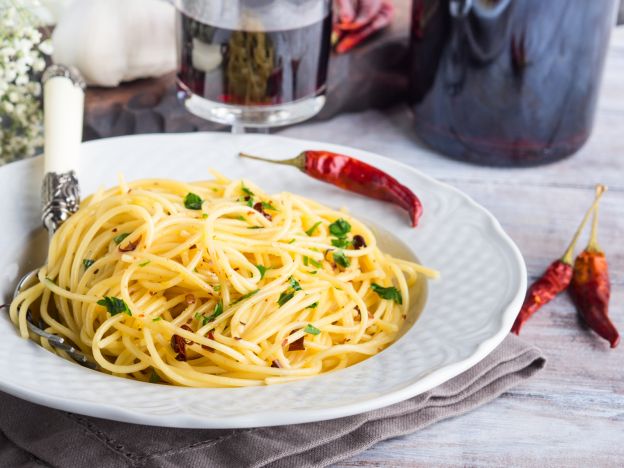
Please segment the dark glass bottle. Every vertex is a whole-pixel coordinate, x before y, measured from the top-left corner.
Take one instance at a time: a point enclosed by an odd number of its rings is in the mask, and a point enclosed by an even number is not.
[[[444,154],[464,161],[490,165],[524,166],[548,163],[570,155],[581,147],[590,135],[608,42],[615,19],[617,0],[413,0],[410,57],[410,100],[416,133],[427,144]]]

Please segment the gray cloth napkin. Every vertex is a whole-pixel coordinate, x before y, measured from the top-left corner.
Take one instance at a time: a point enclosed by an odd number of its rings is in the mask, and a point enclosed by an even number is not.
[[[267,467],[278,468],[327,466],[365,450],[379,441],[414,432],[437,421],[462,414],[494,399],[511,387],[519,384],[543,368],[546,361],[538,349],[509,334],[500,346],[482,361],[466,372],[430,391],[403,402],[367,413],[329,421],[299,425],[235,430],[194,430],[148,427],[97,419],[46,408],[0,393],[0,467],[33,467],[50,466],[62,468],[93,466],[99,468],[136,467],[163,468],[192,467]]]

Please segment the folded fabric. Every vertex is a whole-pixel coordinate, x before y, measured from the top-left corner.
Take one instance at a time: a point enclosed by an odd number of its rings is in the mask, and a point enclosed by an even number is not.
[[[538,349],[510,334],[499,347],[474,367],[434,389],[403,402],[367,413],[329,421],[297,425],[233,430],[195,430],[141,426],[87,417],[46,408],[0,393],[0,466],[52,466],[62,468],[93,466],[100,468],[135,467],[166,468],[189,467],[313,467],[330,465],[367,449],[379,441],[414,432],[439,420],[460,415],[492,400],[510,388],[521,383],[544,367],[545,359]]]

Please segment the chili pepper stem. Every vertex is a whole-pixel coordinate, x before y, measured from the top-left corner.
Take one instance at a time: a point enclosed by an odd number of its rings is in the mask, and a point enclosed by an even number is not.
[[[301,170],[305,172],[305,164],[306,156],[305,152],[300,153],[300,154],[293,158],[280,160],[275,160],[246,153],[240,151],[239,155],[240,157],[252,159],[272,163],[287,165],[296,167]]]
[[[607,189],[607,187],[600,184],[596,186],[596,195],[594,200],[592,204],[585,214],[572,239],[564,254],[561,258],[561,261],[569,265],[573,265],[573,255],[575,246],[588,220],[590,215],[596,210],[599,202],[603,194]]]
[[[599,213],[599,206],[596,206],[593,212],[592,224],[589,241],[586,250],[590,252],[600,252],[602,251],[598,244],[597,239],[597,233]],[[599,189],[600,186],[596,186],[596,195],[598,195]]]

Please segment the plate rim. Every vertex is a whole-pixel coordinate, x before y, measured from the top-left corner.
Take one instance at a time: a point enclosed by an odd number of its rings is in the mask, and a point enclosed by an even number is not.
[[[223,416],[208,419],[204,416],[197,417],[184,413],[179,413],[174,417],[135,411],[102,402],[96,405],[92,402],[50,395],[10,384],[0,378],[0,390],[20,398],[49,407],[90,416],[130,423],[163,427],[231,429],[236,428],[264,427],[322,421],[359,414],[388,406],[418,395],[446,382],[480,362],[498,346],[507,335],[524,299],[527,282],[526,264],[518,247],[489,210],[478,203],[469,195],[455,187],[431,176],[408,164],[374,152],[344,145],[278,135],[252,134],[233,135],[222,132],[191,132],[187,133],[127,135],[83,142],[83,145],[95,146],[121,140],[196,138],[206,135],[223,138],[227,135],[237,139],[262,139],[295,141],[299,144],[331,151],[345,152],[354,156],[385,160],[396,167],[413,173],[444,191],[450,191],[484,215],[498,238],[503,241],[519,280],[515,294],[499,314],[500,325],[496,333],[481,342],[468,357],[433,370],[405,387],[382,395],[337,406],[297,409],[295,418],[292,409],[281,411],[256,411],[246,416],[237,415]],[[18,161],[6,166],[35,164],[43,157],[36,157]],[[196,392],[209,389],[197,388],[181,388],[182,391]],[[415,146],[417,152],[425,149]],[[33,341],[28,343],[39,348]]]

